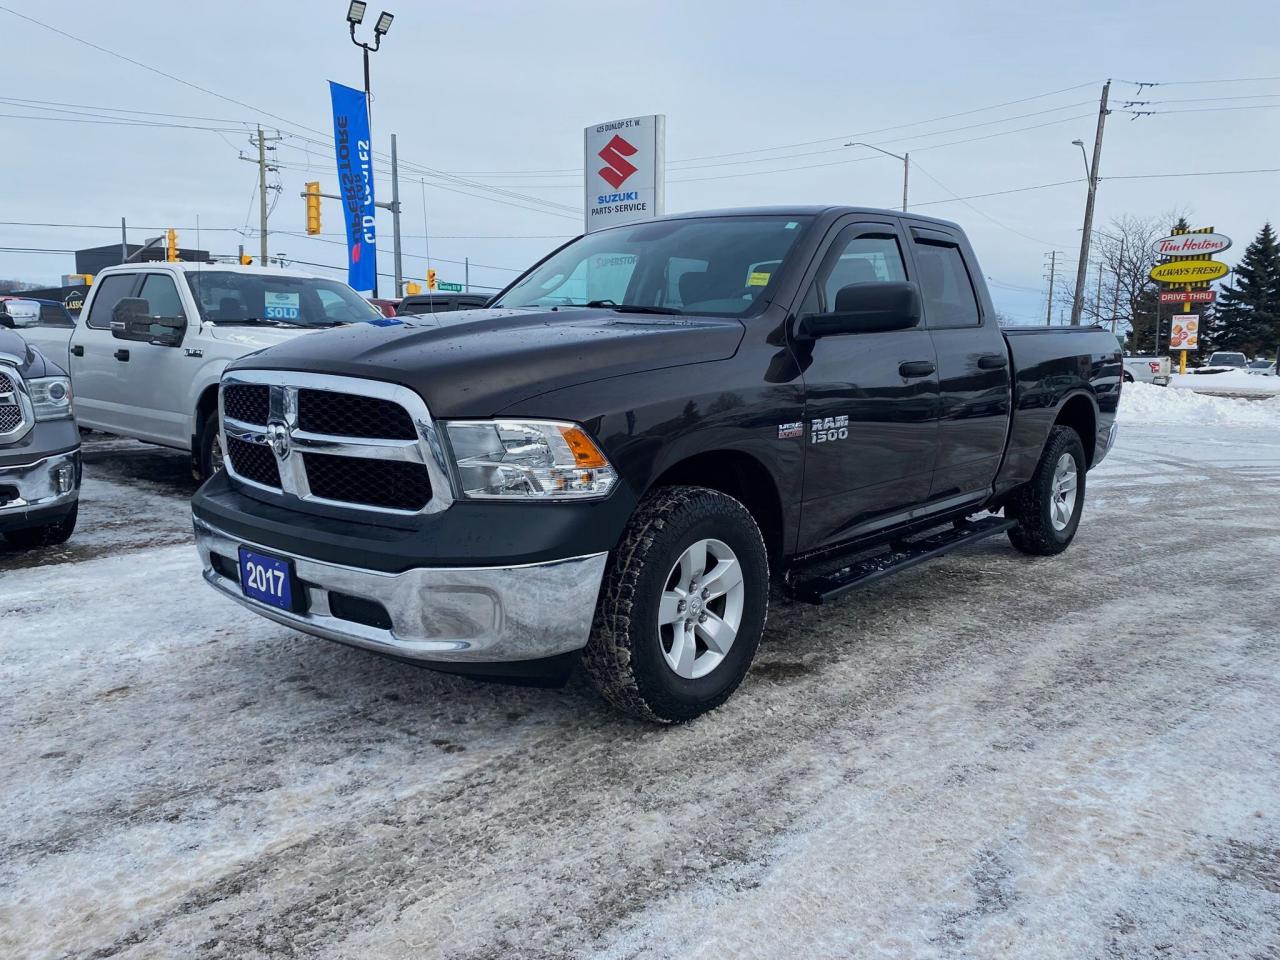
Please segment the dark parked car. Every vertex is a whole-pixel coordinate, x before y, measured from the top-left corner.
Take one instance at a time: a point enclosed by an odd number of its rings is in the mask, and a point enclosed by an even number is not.
[[[73,415],[71,383],[64,371],[12,331],[0,328],[0,534],[12,545],[28,548],[65,542],[75,529],[81,473],[79,433]]]
[[[448,312],[483,308],[490,300],[489,296],[481,294],[432,293],[407,296],[401,300],[397,309],[398,316]]]
[[[196,540],[209,584],[264,616],[316,635],[456,672],[544,679],[562,676],[578,657],[606,699],[631,714],[662,722],[685,721],[724,702],[748,671],[764,626],[772,582],[799,601],[817,602],[998,532],[1028,555],[1058,554],[1072,542],[1083,512],[1087,473],[1111,448],[1123,373],[1116,337],[1096,327],[1001,330],[970,243],[955,224],[905,213],[845,207],[796,207],[681,215],[607,229],[573,240],[518,277],[487,309],[384,327],[357,325],[280,344],[231,364],[220,385],[227,466],[193,497]]]

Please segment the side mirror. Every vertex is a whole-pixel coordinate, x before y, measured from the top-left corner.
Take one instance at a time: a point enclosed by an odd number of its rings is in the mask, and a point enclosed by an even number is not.
[[[902,281],[851,284],[842,288],[837,292],[834,312],[808,315],[800,319],[798,334],[804,340],[836,335],[881,332],[914,328],[919,325],[921,317],[920,295],[916,284]]]
[[[34,301],[24,300],[9,300],[0,314],[8,322],[0,321],[3,325],[13,329],[19,329],[35,327],[39,324],[40,316],[40,305]]]
[[[181,344],[187,324],[185,317],[162,317],[150,315],[150,303],[144,298],[123,298],[113,307],[111,327],[113,338],[164,346],[177,346]]]

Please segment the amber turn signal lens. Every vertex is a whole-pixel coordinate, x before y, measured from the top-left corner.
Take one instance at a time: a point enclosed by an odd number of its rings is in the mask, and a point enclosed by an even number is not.
[[[560,431],[574,456],[576,465],[585,468],[600,468],[608,465],[608,461],[591,440],[579,427],[561,427]]]

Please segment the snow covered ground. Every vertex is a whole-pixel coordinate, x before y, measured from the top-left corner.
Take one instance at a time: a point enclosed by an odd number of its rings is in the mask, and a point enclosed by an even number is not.
[[[1200,413],[1198,430],[1162,416],[1160,403],[1225,401],[1128,387],[1118,449],[1089,478],[1087,513],[1075,546],[1060,558],[1029,560],[995,539],[819,608],[775,605],[756,667],[729,705],[689,726],[663,730],[618,719],[577,679],[564,691],[477,685],[300,636],[252,615],[200,585],[184,502],[192,488],[183,457],[115,441],[89,447],[82,531],[68,547],[36,558],[0,553],[0,957],[400,958],[931,957],[1085,958],[1272,957],[1280,950],[1280,431],[1261,401]]]
[[[1192,390],[1201,393],[1246,396],[1273,396],[1280,395],[1280,377],[1252,374],[1239,370],[1234,370],[1211,374],[1201,373],[1172,374],[1170,386],[1177,388]]]

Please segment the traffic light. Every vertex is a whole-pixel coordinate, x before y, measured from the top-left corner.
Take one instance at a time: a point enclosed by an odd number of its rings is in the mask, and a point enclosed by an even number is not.
[[[305,183],[306,219],[306,234],[311,235],[317,235],[321,233],[321,217],[320,210],[321,206],[320,183],[315,181]]]
[[[421,291],[421,286],[417,283],[413,281],[408,281],[406,284],[405,291],[406,295],[418,295]]]
[[[428,289],[433,291],[437,289],[437,274],[435,269],[428,269],[427,271],[426,280]]]
[[[175,230],[171,228],[167,230],[166,239],[166,260],[169,262],[176,262],[179,260],[177,235]]]
[[[249,255],[241,252],[240,256],[239,261],[241,265],[252,265],[254,259]]]

